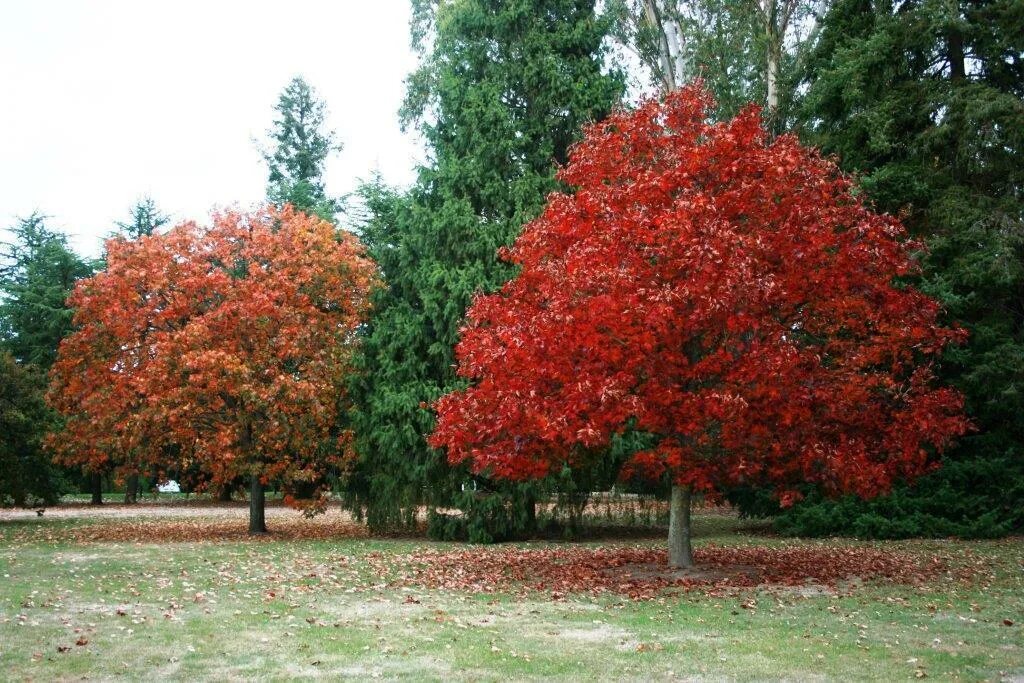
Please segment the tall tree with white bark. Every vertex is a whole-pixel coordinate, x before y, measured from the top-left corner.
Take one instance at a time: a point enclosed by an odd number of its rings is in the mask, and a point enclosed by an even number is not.
[[[649,73],[652,84],[663,94],[699,77],[717,99],[717,116],[723,120],[733,116],[749,101],[763,102],[765,123],[770,132],[777,133],[784,129],[786,106],[795,94],[800,62],[816,30],[817,18],[828,0],[612,0],[608,10],[616,20],[614,35],[620,45],[628,50]]]

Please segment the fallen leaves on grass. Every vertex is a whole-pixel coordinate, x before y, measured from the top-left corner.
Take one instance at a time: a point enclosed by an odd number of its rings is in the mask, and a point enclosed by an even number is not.
[[[483,548],[455,552],[427,549],[406,555],[369,554],[366,559],[379,575],[391,577],[388,586],[468,591],[486,593],[525,590],[549,591],[556,600],[569,593],[618,594],[634,599],[651,599],[669,587],[721,593],[729,589],[762,586],[799,587],[809,584],[834,589],[844,582],[871,581],[901,584],[920,584],[946,571],[947,561],[938,557],[923,557],[862,547],[804,546],[703,547],[695,552],[697,568],[689,571],[670,571],[665,550],[640,547],[574,547],[543,549]]]
[[[64,534],[77,542],[189,542],[249,540],[267,542],[286,540],[320,540],[338,538],[363,538],[369,536],[366,526],[347,519],[322,517],[311,520],[297,515],[293,518],[285,517],[274,519],[270,533],[256,536],[248,535],[246,520],[221,520],[213,518],[170,519],[137,519],[89,525],[68,529]]]

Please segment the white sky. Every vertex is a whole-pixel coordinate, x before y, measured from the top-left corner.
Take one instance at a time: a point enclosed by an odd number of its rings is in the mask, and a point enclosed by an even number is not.
[[[276,97],[293,76],[303,75],[328,105],[330,126],[345,149],[328,163],[326,182],[330,194],[344,194],[377,169],[390,184],[408,185],[425,155],[418,137],[400,133],[397,118],[406,76],[417,64],[408,40],[409,0],[336,1],[116,0],[0,0],[0,228],[36,210],[52,217],[48,224],[68,233],[75,249],[86,255],[99,255],[101,240],[141,196],[148,195],[176,222],[186,219],[206,220],[213,206],[251,207],[265,197],[266,169],[252,138],[263,140],[275,114]]]

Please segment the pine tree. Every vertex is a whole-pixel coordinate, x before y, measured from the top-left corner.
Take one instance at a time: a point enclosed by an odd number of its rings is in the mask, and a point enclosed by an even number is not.
[[[138,239],[140,237],[151,235],[169,222],[169,218],[158,209],[154,200],[148,196],[138,200],[132,208],[129,220],[124,222],[116,222],[117,229],[115,234],[130,240]]]
[[[465,311],[475,293],[495,291],[513,272],[497,258],[497,249],[511,244],[524,222],[536,216],[547,194],[557,187],[553,174],[586,122],[602,118],[621,97],[621,78],[602,71],[602,42],[607,29],[590,0],[462,0],[444,3],[416,3],[412,33],[421,53],[421,65],[410,77],[402,114],[404,126],[415,126],[425,138],[432,158],[410,191],[400,194],[372,184],[362,192],[371,216],[362,234],[388,285],[378,295],[364,339],[361,377],[352,390],[358,408],[353,416],[360,459],[350,481],[349,503],[366,512],[372,527],[412,524],[417,506],[462,506],[467,514],[458,522],[435,516],[440,535],[467,534],[477,541],[516,535],[532,525],[531,487],[501,486],[480,478],[471,483],[465,471],[448,468],[442,454],[424,443],[435,421],[428,404],[456,385],[453,350]],[[473,487],[489,490],[492,495],[474,495]],[[462,529],[439,528],[449,522]]]
[[[922,287],[944,301],[949,316],[971,332],[967,346],[946,352],[943,375],[962,390],[977,430],[945,457],[943,468],[912,486],[872,503],[802,504],[778,521],[783,529],[806,533],[854,532],[862,535],[901,536],[924,534],[994,535],[1024,529],[1024,315],[1024,166],[1020,162],[1024,146],[1024,18],[1017,3],[1007,0],[943,1],[839,0],[825,16],[820,38],[810,59],[803,128],[807,139],[838,158],[844,169],[858,173],[862,187],[879,208],[902,216],[907,227],[930,245]]]
[[[34,212],[29,218],[21,219],[11,230],[15,239],[6,245],[0,272],[0,347],[10,352],[18,362],[36,365],[45,371],[52,365],[60,340],[70,331],[72,312],[65,302],[75,282],[91,274],[91,265],[74,253],[68,245],[65,236],[46,227],[44,216]]]
[[[5,244],[0,263],[0,370],[4,387],[0,399],[0,452],[0,495],[7,495],[19,506],[36,499],[51,503],[58,496],[63,485],[61,472],[50,463],[41,446],[43,434],[57,423],[55,417],[43,401],[46,373],[54,361],[59,343],[71,329],[72,310],[65,302],[76,280],[91,274],[92,266],[71,250],[65,236],[48,228],[44,216],[34,213],[12,227],[13,240]]]
[[[42,443],[47,430],[53,426],[55,417],[44,402],[45,376],[37,366],[18,364],[12,355],[5,351],[0,351],[0,453],[0,505],[13,504],[17,506],[55,502],[61,491],[62,480],[59,472],[43,449]]]
[[[292,79],[279,96],[275,109],[278,115],[268,132],[273,148],[262,152],[269,169],[267,195],[269,201],[279,206],[288,203],[305,212],[315,214],[326,220],[332,220],[339,209],[339,201],[327,195],[323,177],[326,161],[332,152],[341,151],[341,145],[335,142],[335,132],[325,129],[327,113],[325,103],[318,99],[316,91],[300,76]]]

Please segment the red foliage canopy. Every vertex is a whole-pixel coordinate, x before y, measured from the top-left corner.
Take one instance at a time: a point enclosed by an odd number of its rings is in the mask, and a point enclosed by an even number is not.
[[[66,429],[53,440],[59,458],[99,470],[113,464],[128,472],[148,465],[195,464],[219,484],[246,473],[290,481],[315,480],[346,435],[332,434],[350,362],[355,329],[366,314],[375,268],[353,235],[339,235],[332,224],[289,209],[261,211],[251,215],[218,213],[209,229],[187,222],[166,233],[133,240],[109,240],[106,271],[79,283],[71,297],[76,329],[62,344],[52,374],[50,402],[66,416]]]
[[[931,363],[947,343],[961,341],[964,332],[937,324],[938,304],[902,281],[917,271],[913,250],[898,220],[871,212],[835,166],[787,135],[769,142],[754,107],[728,122],[709,125],[710,96],[699,86],[692,86],[591,127],[559,176],[576,192],[551,195],[545,210],[503,256],[521,267],[520,274],[494,295],[479,296],[471,307],[458,349],[459,373],[473,383],[437,401],[438,423],[430,442],[447,448],[451,462],[470,461],[474,470],[512,479],[539,478],[563,466],[582,467],[603,454],[613,435],[633,428],[656,436],[659,445],[632,458],[625,473],[671,479],[707,492],[741,482],[774,485],[784,504],[792,501],[801,482],[818,482],[831,491],[873,495],[929,469],[936,453],[968,428],[957,392],[933,386]]]

